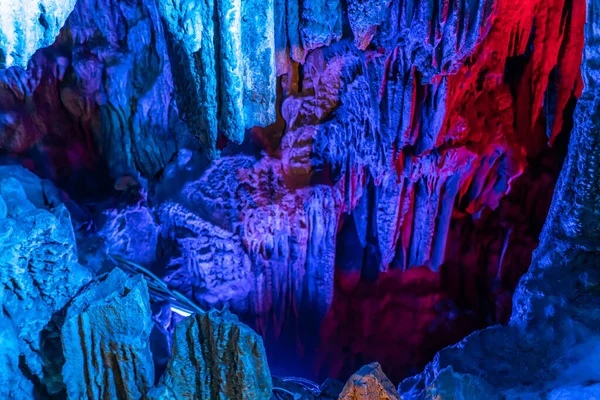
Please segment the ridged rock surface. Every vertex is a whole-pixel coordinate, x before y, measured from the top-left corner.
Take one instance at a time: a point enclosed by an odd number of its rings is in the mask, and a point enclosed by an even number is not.
[[[165,373],[157,386],[148,396],[152,399],[204,399],[227,400],[231,399],[248,400],[267,400],[271,398],[272,382],[267,363],[262,340],[254,331],[239,322],[231,313],[213,310],[203,315],[194,315],[177,324],[173,337],[172,355]]]
[[[39,49],[51,45],[55,39],[75,5],[76,0],[1,0],[0,7],[2,14],[0,21],[0,69],[8,68],[14,66],[25,68],[32,55]]]
[[[252,262],[253,270],[257,276],[255,312],[261,314],[273,310],[279,323],[286,312],[303,309],[325,314],[331,301],[335,252],[330,243],[334,243],[337,217],[337,211],[331,188],[323,185],[294,189],[286,186],[282,163],[276,159],[266,157],[257,162],[251,157],[229,157],[216,161],[199,179],[186,183],[181,194],[192,209],[200,210],[210,220],[231,231],[240,232],[244,250]]]
[[[166,266],[163,279],[171,286],[198,303],[203,309],[220,308],[227,305],[234,311],[241,312],[248,310],[249,296],[256,284],[249,257],[243,252],[239,236],[218,227],[202,219],[179,204],[166,202],[157,211],[157,218],[160,223],[160,237],[162,248],[174,248],[173,253]]]
[[[118,254],[150,267],[172,287],[206,308],[227,306],[251,321],[260,333],[279,332],[286,318],[306,312],[319,321],[327,311],[333,295],[334,248],[322,244],[334,242],[337,212],[331,188],[324,185],[295,189],[286,187],[280,177],[282,166],[280,160],[268,158],[257,161],[252,157],[222,157],[197,177],[197,170],[177,195],[178,202],[168,201],[156,207],[138,206],[117,210],[108,210],[102,219],[100,233],[104,252]]]
[[[153,325],[147,287],[143,278],[139,275],[131,278],[119,269],[115,269],[108,274],[100,277],[83,290],[69,305],[61,332],[61,337],[65,361],[62,372],[69,399],[142,399],[154,384],[154,366],[150,349],[149,336]]]
[[[594,398],[600,395],[599,375],[600,317],[598,310],[599,299],[598,246],[598,198],[600,191],[597,176],[600,171],[597,158],[600,142],[600,63],[600,9],[596,1],[588,1],[584,57],[582,68],[585,88],[577,106],[574,128],[569,145],[569,153],[560,177],[546,224],[540,240],[540,245],[534,253],[532,265],[519,284],[513,300],[513,314],[508,327],[494,327],[472,334],[456,345],[441,351],[423,373],[400,383],[399,390],[405,399],[428,399],[427,387],[440,380],[440,373],[451,366],[455,373],[476,375],[501,398]]]
[[[275,122],[276,86],[274,0],[168,0],[160,3],[160,10],[164,23],[180,110],[190,130],[199,140],[210,158],[218,157],[223,135],[225,139],[238,143],[243,142],[245,130],[258,125],[265,126]]]
[[[45,339],[52,334],[50,323],[54,314],[60,311],[89,278],[89,273],[77,263],[77,251],[69,213],[60,198],[60,193],[50,182],[42,180],[20,166],[0,166],[0,302],[3,312],[1,317],[0,334],[2,341],[0,355],[2,362],[0,369],[0,397],[21,399],[32,398],[47,390],[52,393],[54,387],[45,389],[46,383],[51,387],[55,376],[46,368]]]

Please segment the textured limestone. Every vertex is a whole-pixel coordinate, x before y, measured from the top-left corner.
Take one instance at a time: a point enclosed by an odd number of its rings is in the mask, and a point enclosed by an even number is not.
[[[255,279],[249,258],[244,251],[239,237],[202,219],[179,204],[166,202],[156,212],[158,221],[160,221],[160,235],[163,247],[176,249],[167,264],[163,280],[188,297],[196,301],[203,309],[220,308],[226,305],[236,312],[244,312],[249,310],[249,297],[255,286]],[[156,246],[153,251],[157,251]]]
[[[224,157],[213,164],[201,177],[186,184],[182,190],[182,196],[192,209],[200,209],[207,219],[232,232],[239,231],[245,253],[250,258],[255,281],[249,306],[252,314],[261,315],[274,312],[277,331],[283,322],[283,317],[290,309],[310,311],[322,315],[328,310],[333,293],[334,247],[326,244],[334,243],[337,217],[337,211],[331,188],[321,185],[294,190],[285,186],[281,163],[277,159],[265,158],[257,162],[252,157]],[[264,327],[259,327],[260,332],[264,331]]]
[[[0,69],[8,68],[14,66],[25,68],[30,58],[38,49],[51,45],[55,39],[75,5],[76,0],[22,0],[18,1],[8,0],[1,0],[0,7],[3,11],[0,20]]]
[[[361,50],[365,50],[375,35],[379,25],[384,22],[386,15],[386,9],[393,0],[357,0],[355,1],[349,1],[347,7],[349,22],[354,35],[354,44]],[[406,3],[412,2],[410,0]]]
[[[1,352],[3,361],[0,376],[0,396],[4,398],[33,398],[40,390],[54,392],[52,371],[46,369],[44,330],[51,331],[50,322],[54,314],[62,309],[89,278],[89,273],[77,263],[77,252],[69,213],[58,197],[58,192],[50,182],[41,180],[29,171],[17,166],[0,166],[0,281],[2,285],[0,292],[0,301],[3,311],[0,335],[3,339]],[[44,389],[47,384],[51,387]]]
[[[155,208],[140,205],[119,210],[110,210],[99,220],[102,252],[117,254],[150,267],[161,261],[155,270],[168,284],[206,308],[228,306],[235,312],[261,320],[258,328],[263,334],[272,321],[277,332],[291,310],[322,316],[327,312],[333,295],[334,247],[325,244],[334,243],[337,217],[337,209],[331,188],[321,185],[297,189],[287,188],[280,176],[283,166],[278,160],[269,158],[258,161],[251,157],[223,157],[202,172],[187,170],[193,159],[184,157],[169,166],[186,171],[190,175],[181,188],[178,174],[170,174],[174,182],[168,179],[160,185],[159,191],[167,191],[169,197],[178,200],[165,202]]]
[[[35,54],[27,73],[14,68],[0,75],[0,148],[25,155],[44,174],[78,189],[103,190],[88,174],[108,176],[101,167],[107,165],[113,178],[123,175],[157,177],[177,149],[187,121],[211,158],[230,140],[240,142],[246,129],[278,119],[276,124],[249,133],[267,153],[248,156],[249,145],[226,147],[227,157],[205,172],[185,175],[193,180],[181,201],[192,216],[181,218],[191,229],[172,226],[155,242],[156,209],[114,219],[144,224],[149,242],[129,228],[108,244],[128,258],[140,247],[139,262],[153,263],[155,246],[181,291],[208,304],[235,304],[258,315],[274,311],[277,327],[285,324],[283,316],[295,318],[301,309],[321,315],[333,304],[324,346],[334,364],[329,374],[349,375],[360,366],[353,363],[366,358],[380,360],[391,377],[398,378],[425,362],[433,352],[480,326],[509,320],[511,294],[530,261],[562,158],[559,150],[547,148],[570,122],[570,106],[579,89],[578,66],[581,53],[583,3],[561,0],[516,2],[505,0],[460,2],[403,0],[305,1],[145,1],[80,0],[56,44]],[[249,289],[240,287],[242,274],[254,280]],[[221,277],[209,263],[228,265]],[[418,321],[415,333],[398,321]],[[340,279],[334,295],[333,265]],[[275,106],[275,74],[281,83]],[[193,278],[181,279],[191,270]]]
[[[98,235],[103,241],[104,247],[109,254],[114,254],[119,255],[127,259],[135,259],[137,263],[147,264],[153,262],[156,257],[156,249],[160,227],[155,221],[152,212],[146,207],[139,205],[118,211],[114,209],[105,211],[105,216],[106,220]]]
[[[137,177],[138,172],[152,177],[172,158],[181,135],[187,135],[187,129],[179,118],[174,98],[171,74],[163,30],[155,1],[82,0],[77,2],[63,29],[51,46],[40,50],[32,57],[27,70],[13,68],[0,72],[0,147],[9,152],[31,156],[37,172],[58,182],[62,185],[95,192],[105,189],[106,166],[114,179],[127,174]],[[63,8],[72,2],[60,2]],[[48,19],[52,25],[58,21]]]
[[[290,52],[290,57],[294,60],[298,62],[304,63],[308,52],[317,48],[329,45],[334,41],[341,39],[342,33],[342,6],[340,0],[318,0],[310,1],[288,0],[283,2],[286,6],[284,10],[278,11],[287,17],[283,26],[279,27],[278,35],[289,38]],[[284,42],[279,46],[283,47],[288,44]]]
[[[213,310],[203,315],[194,315],[180,322],[174,330],[172,355],[165,373],[159,384],[148,396],[152,399],[215,399],[224,400],[233,399],[248,400],[271,399],[272,382],[267,363],[262,340],[254,331],[239,322],[231,313]]]
[[[274,0],[224,0],[215,2],[202,0],[170,0],[160,3],[160,11],[165,26],[171,64],[174,74],[179,107],[190,130],[197,138],[210,158],[216,158],[220,152],[219,143],[221,135],[234,142],[241,143],[244,138],[245,130],[256,125],[265,126],[275,121],[276,78],[275,65]]]
[[[387,400],[401,400],[394,386],[385,375],[378,363],[372,363],[360,369],[357,373],[350,377],[344,388],[339,396],[339,400],[376,400],[380,399]]]
[[[61,337],[65,361],[62,372],[69,399],[89,398],[94,399],[106,398],[141,399],[153,385],[154,379],[153,363],[149,343],[149,336],[152,328],[151,311],[146,283],[141,276],[130,278],[118,268],[108,274],[100,277],[92,283],[69,304],[64,323],[61,329]]]

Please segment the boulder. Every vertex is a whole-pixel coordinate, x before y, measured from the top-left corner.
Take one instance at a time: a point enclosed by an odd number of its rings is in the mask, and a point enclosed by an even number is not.
[[[235,316],[226,311],[213,310],[203,315],[195,314],[182,321],[176,326],[173,338],[172,357],[158,386],[149,395],[150,400],[169,399],[260,400],[271,398],[272,382],[262,340],[254,331],[239,322]]]
[[[61,337],[65,361],[62,372],[69,399],[140,399],[147,393],[154,383],[154,366],[150,349],[149,337],[153,326],[147,286],[142,276],[129,277],[118,268],[107,274],[99,277],[80,293],[68,307],[64,324],[61,331]]]
[[[19,166],[0,166],[0,301],[3,311],[0,333],[2,340],[0,378],[0,398],[33,398],[39,391],[52,393],[61,389],[54,385],[56,377],[48,366],[44,354],[47,336],[50,336],[52,316],[63,309],[67,303],[90,278],[89,271],[78,264],[76,246],[69,212],[59,198],[57,189],[49,182],[40,179],[32,173]]]

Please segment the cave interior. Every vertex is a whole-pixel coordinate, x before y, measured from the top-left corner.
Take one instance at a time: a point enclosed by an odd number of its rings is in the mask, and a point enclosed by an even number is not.
[[[78,399],[359,400],[600,399],[600,47],[600,1],[589,0],[0,0],[0,305],[0,399]]]

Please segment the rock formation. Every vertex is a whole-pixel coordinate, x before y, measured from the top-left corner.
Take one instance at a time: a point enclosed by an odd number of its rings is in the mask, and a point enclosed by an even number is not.
[[[55,44],[34,54],[27,70],[13,68],[0,72],[0,150],[69,191],[90,215],[103,214],[105,222],[97,234],[92,223],[82,224],[82,231],[121,255],[148,266],[176,288],[204,306],[229,305],[262,334],[275,339],[286,335],[299,354],[313,354],[305,339],[319,338],[316,367],[327,376],[348,376],[366,362],[379,360],[394,381],[419,370],[439,349],[491,324],[509,322],[513,291],[531,262],[565,152],[575,102],[582,89],[580,70],[585,12],[583,1],[551,0],[514,1],[376,0],[222,0],[213,2],[197,0],[79,0]],[[573,209],[556,206],[551,217],[565,238],[593,231],[593,213],[580,204],[593,200],[593,176],[579,179],[577,188],[562,190],[595,162],[587,158],[571,162],[559,189]],[[113,191],[140,186],[147,190],[146,203],[120,207]],[[594,88],[594,38],[589,34],[584,82]],[[204,156],[221,159],[192,168],[185,163],[198,148],[187,133],[197,136]],[[515,301],[514,319],[530,313],[528,289],[522,286]],[[470,372],[457,367],[438,382],[468,380]],[[594,140],[582,135],[574,137],[578,149],[593,149]],[[100,257],[83,255],[93,270],[100,269]],[[579,129],[595,130],[590,122],[581,120]],[[564,257],[578,256],[567,245]],[[592,272],[581,279],[594,285]],[[579,106],[593,109],[591,99]]]
[[[363,367],[356,373],[350,377],[344,388],[339,396],[339,400],[401,400],[396,389],[383,372],[379,363],[373,363]]]
[[[173,257],[168,260],[164,277],[165,282],[195,301],[205,309],[215,308],[220,309],[227,305],[237,312],[248,312],[250,292],[255,288],[255,283],[260,277],[254,276],[249,258],[242,250],[240,238],[227,230],[221,229],[206,221],[178,204],[166,202],[157,211],[157,218],[160,223],[160,236],[163,248],[174,248]],[[150,251],[158,252],[156,247]]]
[[[600,394],[598,362],[598,346],[600,342],[598,313],[594,309],[598,301],[597,245],[598,235],[596,210],[600,191],[596,177],[598,173],[597,152],[600,130],[598,119],[600,114],[598,61],[600,10],[595,2],[588,1],[585,35],[586,42],[582,67],[585,88],[577,106],[574,128],[569,145],[569,154],[562,171],[538,248],[534,253],[532,265],[519,284],[513,300],[513,314],[508,327],[497,326],[472,334],[456,345],[441,351],[423,373],[401,383],[399,389],[405,399],[428,399],[427,388],[433,386],[442,391],[454,386],[469,376],[477,376],[479,388],[485,385],[487,394],[493,389],[496,397],[594,398]],[[455,374],[453,379],[446,371],[451,367]]]
[[[54,391],[52,372],[48,368],[45,352],[46,338],[52,335],[52,315],[61,310],[89,278],[89,273],[77,263],[76,246],[69,214],[56,189],[50,182],[41,180],[30,172],[18,166],[1,166],[0,171],[0,283],[0,302],[3,311],[0,335],[3,339],[1,353],[3,363],[0,372],[0,398],[32,398],[40,390]],[[47,385],[52,387],[43,389]]]
[[[0,4],[3,14],[0,20],[0,70],[14,66],[25,68],[30,58],[38,49],[49,46],[53,43],[55,39],[75,5],[76,0],[24,0],[20,1],[4,0]]]
[[[275,121],[276,90],[274,0],[222,0],[216,1],[194,0],[169,0],[160,3],[160,12],[166,28],[166,35],[180,110],[190,130],[200,141],[208,156],[212,158],[218,158],[222,137],[237,143],[244,141],[245,130],[257,126],[267,126]]]
[[[152,327],[151,313],[147,288],[142,276],[130,278],[118,268],[110,273],[97,279],[83,291],[69,304],[61,331],[61,337],[65,361],[62,371],[68,398],[73,399],[87,398],[92,399],[141,399],[153,385],[154,379],[153,363],[149,343],[149,338]]]
[[[176,326],[173,338],[173,346],[171,359],[159,384],[148,396],[152,399],[211,399],[226,400],[231,399],[250,400],[271,398],[272,382],[267,363],[262,339],[252,330],[239,322],[237,318],[228,312],[220,312],[213,310],[203,315],[197,314],[186,319]]]
[[[26,158],[28,165],[42,175],[77,193],[100,193],[107,190],[107,171],[113,179],[126,175],[137,177],[140,172],[147,176],[154,176],[170,159],[175,152],[179,138],[187,133],[187,129],[179,118],[174,98],[171,72],[162,25],[155,1],[80,0],[56,2],[65,7],[70,3],[75,6],[64,27],[52,46],[38,51],[30,60],[27,70],[13,68],[0,72],[0,146],[3,150]],[[59,21],[48,18],[52,26]]]
[[[273,170],[282,168],[273,159],[255,163],[249,158],[224,157],[198,179],[187,183],[182,191],[182,203],[166,202],[155,208],[139,205],[118,211],[112,210],[105,214],[99,234],[103,242],[103,251],[138,260],[148,266],[155,265],[154,259],[164,263],[164,267],[156,267],[157,273],[174,289],[194,300],[206,309],[228,307],[254,321],[260,333],[272,330],[279,331],[287,314],[304,312],[323,317],[331,302],[333,283],[334,249],[321,247],[322,241],[331,242],[335,234],[336,213],[329,188],[322,186],[297,190],[290,190],[269,180]],[[222,174],[223,170],[236,170],[250,190],[230,192],[230,178]],[[269,204],[267,194],[274,189],[287,199],[281,203]],[[255,182],[261,183],[252,188]]]
[[[281,327],[307,309],[325,317],[320,358],[331,376],[346,376],[360,367],[354,360],[381,360],[395,379],[423,366],[434,352],[476,329],[509,319],[513,289],[529,264],[561,165],[573,105],[581,87],[578,66],[581,59],[584,9],[578,4],[557,0],[548,10],[535,1],[520,5],[516,12],[506,0],[473,3],[472,7],[395,0],[339,2],[275,2],[276,61],[279,89],[277,124],[251,130],[249,136],[263,152],[257,155],[247,146],[228,146],[223,157],[211,164],[182,172],[181,185],[160,183],[152,188],[190,213],[174,212],[173,219],[202,221],[202,237],[231,238],[223,253],[210,251],[202,255],[182,248],[183,243],[202,244],[176,232],[158,246],[170,268],[162,274],[182,292],[201,301],[209,297],[202,271],[208,264],[221,265],[225,255],[232,256],[240,273],[227,272],[239,285],[218,284],[222,288],[235,286],[240,299],[235,306],[258,317],[254,326],[263,334],[272,327],[277,337]],[[193,30],[174,28],[183,24],[182,10],[191,7],[186,19],[203,18],[195,2],[169,3],[161,12],[171,54],[171,65],[190,69],[192,49],[179,49],[176,63],[171,53],[176,46],[197,44],[186,36],[200,37]],[[177,85],[178,104],[192,107],[209,106],[199,89],[202,79],[189,77]],[[217,140],[217,128],[203,146],[212,155]],[[228,289],[209,304],[232,304]],[[192,112],[189,116],[212,118],[211,124],[227,124],[212,117],[217,114]],[[204,73],[209,61],[197,65],[194,74]],[[241,289],[242,275],[251,277],[248,288]],[[206,27],[214,39],[219,29]],[[381,320],[381,329],[367,322]],[[399,320],[420,322],[400,325]]]

